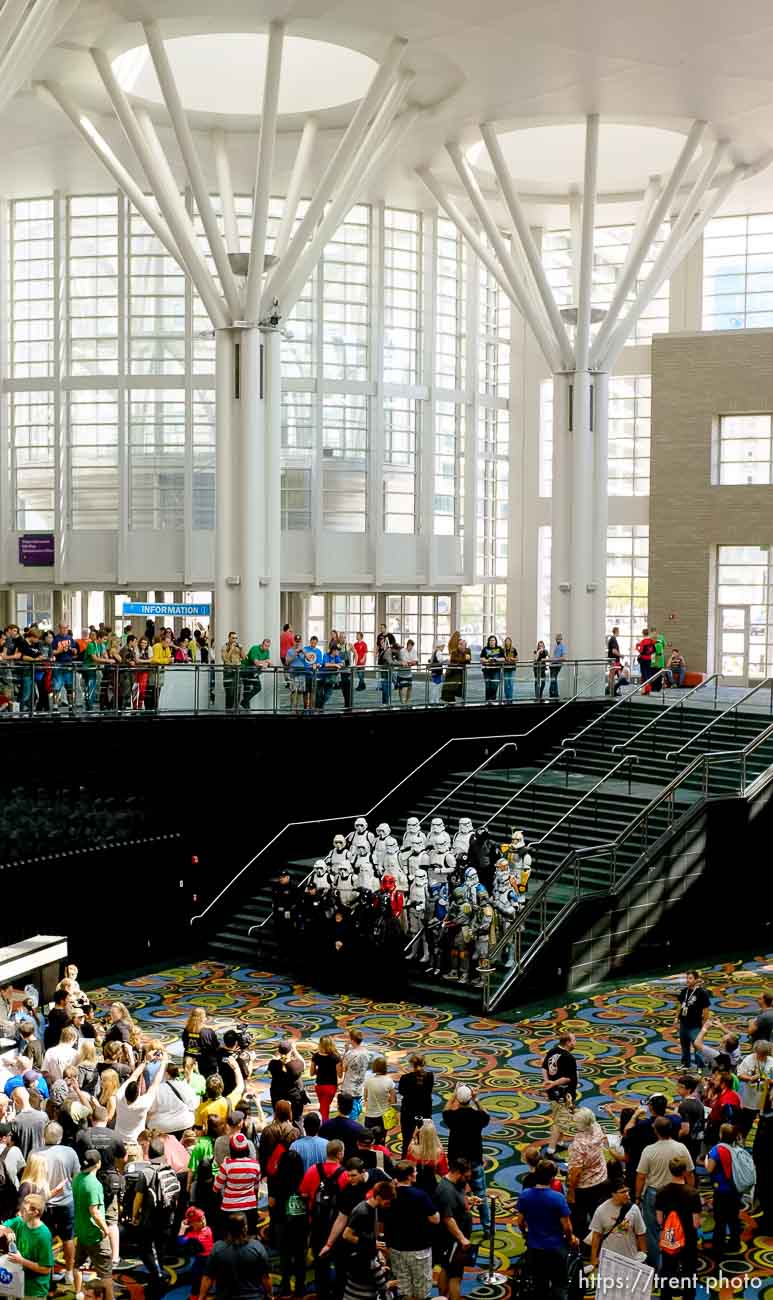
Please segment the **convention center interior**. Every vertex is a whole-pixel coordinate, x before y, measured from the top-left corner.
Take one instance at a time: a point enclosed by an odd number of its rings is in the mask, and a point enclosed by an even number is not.
[[[764,1],[487,0],[474,12],[459,0],[0,0],[0,737],[7,767],[0,788],[0,1300],[607,1300],[773,1300],[773,164],[773,9]]]

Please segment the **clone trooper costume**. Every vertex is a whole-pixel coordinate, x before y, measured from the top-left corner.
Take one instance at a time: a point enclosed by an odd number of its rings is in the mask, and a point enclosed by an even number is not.
[[[420,934],[412,951],[413,958],[426,965],[430,960],[430,950],[427,935],[427,927],[429,900],[427,872],[418,865],[413,865],[410,875],[406,901],[406,910],[408,934],[412,938]]]
[[[413,849],[420,852],[426,847],[427,837],[421,829],[420,823],[418,818],[414,816],[408,818],[401,846],[404,850],[409,849]]]
[[[452,851],[456,857],[469,854],[469,848],[470,840],[474,832],[472,821],[466,817],[462,817],[459,822],[458,829],[453,839],[452,846]]]
[[[375,835],[369,831],[367,821],[363,818],[356,818],[354,828],[346,838],[346,843],[353,861],[354,855],[359,853],[360,848],[364,847],[369,856],[375,842]]]
[[[478,874],[475,868],[469,867],[465,870],[462,888],[465,899],[471,906],[473,911],[477,911],[479,904],[479,896],[481,892],[485,892],[483,888],[480,884]]]
[[[475,934],[474,913],[473,908],[466,898],[464,888],[460,887],[454,890],[450,917],[457,927],[452,942],[450,953],[451,968],[448,973],[448,979],[458,979],[460,983],[468,983],[472,949]]]
[[[371,851],[371,859],[380,878],[384,873],[384,861],[386,854],[386,841],[391,835],[391,829],[389,825],[385,823],[381,823],[376,828],[376,838]]]
[[[481,888],[478,897],[478,907],[474,917],[475,933],[475,945],[474,954],[478,964],[478,970],[480,974],[490,968],[489,953],[491,945],[496,939],[496,917],[495,908],[486,890]]]
[[[500,936],[506,931],[523,905],[523,899],[516,889],[510,863],[503,858],[497,862],[493,886],[493,906],[496,914],[497,930]],[[507,946],[506,966],[510,968],[514,965],[514,943]]]
[[[333,847],[325,858],[325,862],[331,870],[331,877],[338,868],[344,864],[348,865],[352,864],[349,852],[346,846],[346,839],[341,833],[334,836]]]

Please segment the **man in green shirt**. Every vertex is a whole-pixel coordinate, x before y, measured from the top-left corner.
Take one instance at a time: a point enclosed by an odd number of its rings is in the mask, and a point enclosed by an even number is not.
[[[105,1214],[104,1190],[97,1176],[102,1163],[98,1150],[90,1149],[83,1154],[82,1171],[73,1178],[72,1189],[74,1204],[75,1260],[75,1291],[77,1296],[83,1289],[82,1268],[88,1260],[98,1277],[90,1284],[95,1288],[103,1290],[107,1300],[113,1299],[112,1267],[112,1251]]]
[[[260,645],[253,645],[248,651],[242,662],[241,676],[243,685],[241,705],[242,709],[249,709],[252,698],[262,690],[262,684],[260,678],[261,673],[271,667],[270,654],[271,638],[264,638]]]
[[[51,1232],[41,1221],[43,1198],[36,1194],[30,1194],[24,1198],[19,1215],[4,1222],[3,1227],[9,1231],[8,1236],[15,1239],[15,1252],[9,1252],[11,1258],[20,1264],[24,1271],[24,1296],[47,1297],[50,1287],[54,1258]]]
[[[656,628],[650,627],[650,634],[655,644],[655,649],[652,662],[653,669],[656,671],[665,668],[665,657],[666,641],[664,636],[658,632]],[[663,683],[663,677],[657,682],[658,690]]]
[[[94,706],[99,676],[99,665],[107,661],[107,644],[98,635],[88,641],[83,653],[83,660],[84,678],[83,682],[86,711],[91,711]]]

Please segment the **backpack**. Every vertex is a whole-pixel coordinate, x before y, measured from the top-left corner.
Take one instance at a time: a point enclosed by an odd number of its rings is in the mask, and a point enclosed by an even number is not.
[[[329,1176],[325,1174],[323,1163],[317,1163],[315,1167],[318,1173],[319,1181],[312,1204],[311,1213],[312,1234],[315,1241],[320,1240],[324,1243],[337,1214],[337,1203],[342,1171],[340,1167]]]
[[[751,1152],[743,1146],[733,1145],[730,1149],[732,1165],[732,1179],[735,1189],[746,1203],[750,1204],[753,1199],[756,1182],[756,1169]]]
[[[668,1214],[662,1226],[659,1241],[660,1250],[668,1255],[676,1255],[685,1248],[686,1241],[683,1223],[677,1211],[672,1209]]]
[[[140,1161],[132,1164],[126,1171],[124,1182],[124,1190],[121,1220],[124,1224],[132,1224],[134,1201],[138,1193],[142,1195],[142,1203],[140,1213],[140,1224],[145,1225],[157,1217],[168,1217],[176,1204],[180,1193],[180,1185],[178,1177],[167,1164],[156,1165]]]
[[[265,1172],[267,1177],[273,1177],[278,1174],[280,1162],[283,1156],[289,1149],[287,1145],[280,1141],[274,1148],[267,1162]]]

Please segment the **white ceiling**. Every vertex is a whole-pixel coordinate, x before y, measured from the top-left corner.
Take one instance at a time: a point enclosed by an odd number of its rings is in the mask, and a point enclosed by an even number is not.
[[[61,80],[98,121],[98,125],[124,159],[130,160],[120,131],[100,116],[110,111],[87,50],[97,44],[114,57],[142,41],[141,19],[156,18],[167,36],[264,30],[270,18],[285,18],[289,34],[341,44],[377,60],[395,33],[408,39],[407,64],[416,71],[415,98],[426,109],[389,174],[378,179],[372,191],[399,203],[427,197],[410,170],[419,162],[433,161],[442,175],[452,176],[441,146],[451,138],[473,143],[475,123],[494,119],[508,128],[576,123],[588,112],[599,112],[606,124],[634,123],[682,133],[696,117],[708,119],[716,136],[732,141],[732,158],[755,163],[773,147],[773,12],[769,0],[745,0],[735,7],[722,0],[648,0],[647,5],[601,0],[437,0],[218,0],[215,19],[211,0],[82,0],[81,7],[35,75]],[[29,90],[18,95],[0,120],[0,191],[10,195],[45,193],[53,188],[86,190],[105,185],[104,174],[55,105]],[[219,101],[217,87],[222,87],[222,106],[216,118],[205,112],[193,118],[198,130],[216,123],[227,126],[236,188],[250,189],[254,178],[255,138],[250,119],[225,117],[231,67],[207,63],[208,105]],[[553,185],[563,177],[562,191],[577,178],[581,131],[574,130],[540,150],[534,133],[519,159],[520,180]],[[645,148],[609,148],[602,164],[603,187],[629,189],[639,166],[641,184],[668,160],[667,140],[679,145],[678,136],[650,137]],[[773,168],[766,168],[730,197],[729,210],[773,210]],[[303,117],[283,118],[274,189],[281,190],[288,174]],[[333,107],[323,114],[315,165],[321,166],[330,153],[346,113]],[[208,141],[202,137],[202,155],[215,185]],[[350,87],[342,85],[336,103],[351,101]],[[153,111],[158,123],[165,121],[161,108]]]

